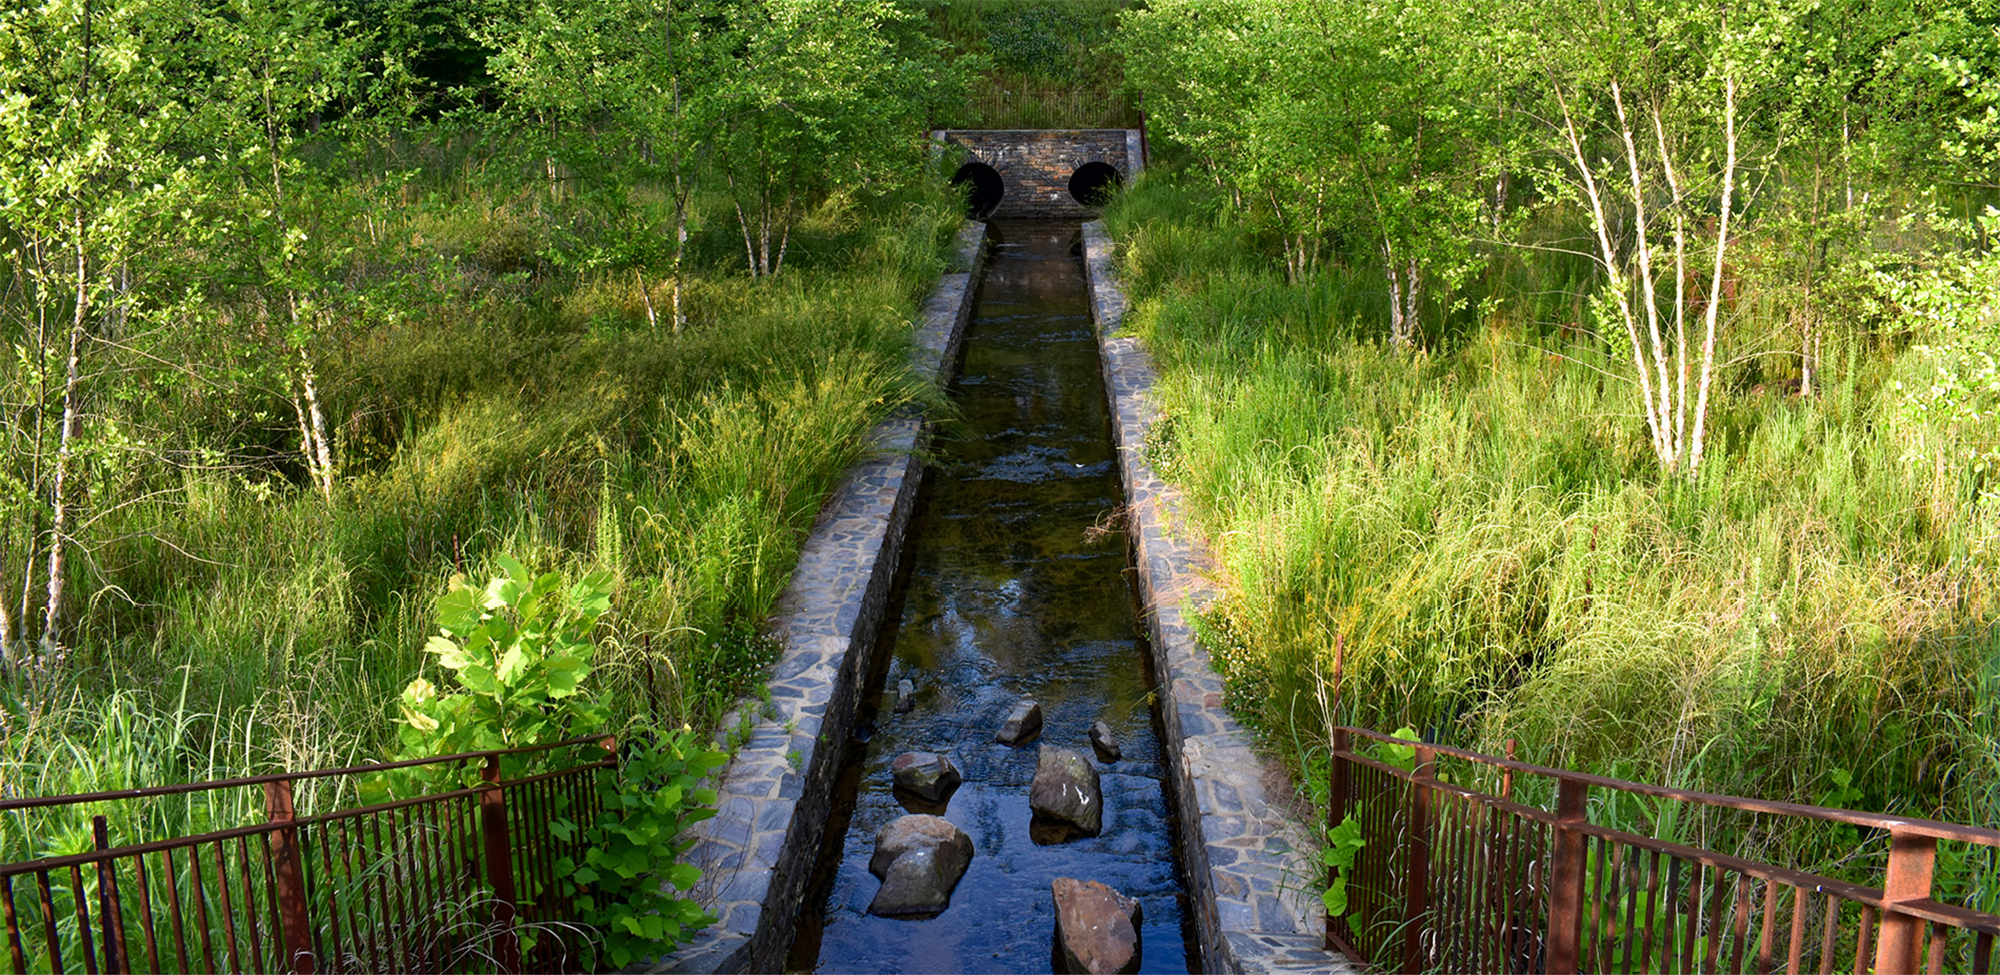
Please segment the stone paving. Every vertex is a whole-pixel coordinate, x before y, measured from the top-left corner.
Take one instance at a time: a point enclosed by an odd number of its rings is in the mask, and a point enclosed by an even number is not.
[[[929,440],[929,422],[913,414],[887,420],[875,429],[872,455],[849,470],[819,515],[768,630],[784,647],[769,682],[769,700],[749,699],[722,723],[726,733],[746,728],[749,736],[720,775],[717,815],[690,830],[696,842],[688,858],[704,871],[691,895],[720,920],[666,960],[634,969],[651,972],[781,971],[812,873],[851,721],[862,693],[857,674],[875,641],[896,569],[898,553],[920,486],[923,464],[917,456]],[[984,255],[984,224],[973,223],[958,237],[954,264],[925,305],[911,356],[918,373],[943,385],[955,368]]]
[[[1211,560],[1182,517],[1183,498],[1154,473],[1142,450],[1158,412],[1150,394],[1156,378],[1149,356],[1134,337],[1116,335],[1129,305],[1112,267],[1112,242],[1099,220],[1083,226],[1085,263],[1127,503],[1127,531],[1156,672],[1163,685],[1160,710],[1172,786],[1180,818],[1183,862],[1189,878],[1205,972],[1313,971],[1362,972],[1366,970],[1323,948],[1324,914],[1317,895],[1323,881],[1291,807],[1293,790],[1285,772],[1253,751],[1251,736],[1223,706],[1223,686],[1187,620],[1211,603],[1216,593],[1203,574]]]

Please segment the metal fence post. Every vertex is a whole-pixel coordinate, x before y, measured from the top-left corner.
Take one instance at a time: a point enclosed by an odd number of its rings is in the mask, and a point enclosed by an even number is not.
[[[272,831],[270,835],[277,900],[288,969],[296,975],[312,975],[316,970],[316,955],[313,948],[307,898],[298,843],[298,829],[294,825]],[[295,818],[293,787],[289,780],[264,783],[266,818],[270,823],[291,823]]]
[[[509,828],[498,755],[488,755],[481,773],[482,780],[487,787],[480,794],[481,825],[488,878],[493,887],[494,903],[492,914],[495,966],[501,972],[513,975],[522,971],[518,936],[513,926],[517,913]]]
[[[1414,747],[1415,762],[1411,783],[1408,817],[1409,827],[1405,881],[1403,972],[1410,973],[1425,971],[1422,944],[1427,925],[1421,920],[1429,909],[1428,877],[1430,870],[1430,853],[1431,839],[1430,820],[1431,790],[1427,785],[1435,778],[1435,751],[1427,745],[1417,743]]]
[[[1564,778],[1559,781],[1549,906],[1545,971],[1550,975],[1572,975],[1579,971],[1586,864],[1586,836],[1569,826],[1586,821],[1588,786],[1580,780]]]
[[[1329,813],[1327,825],[1330,832],[1348,817],[1349,765],[1344,756],[1349,747],[1349,735],[1346,727],[1336,727],[1332,733],[1329,762]],[[1346,917],[1336,918],[1329,911],[1325,917],[1324,946],[1327,950],[1339,950],[1336,940],[1346,932]],[[1336,869],[1328,865],[1326,881],[1330,888],[1336,881]]]
[[[1937,840],[1933,837],[1909,835],[1892,829],[1890,850],[1883,886],[1884,908],[1882,912],[1874,971],[1878,975],[1914,975],[1918,971],[1920,951],[1923,940],[1923,920],[1893,910],[1896,903],[1928,898],[1931,892]]]
[[[96,864],[99,888],[99,908],[105,969],[109,973],[129,973],[129,960],[126,954],[122,913],[115,871],[115,861],[106,858]],[[94,849],[101,851],[110,850],[107,816],[97,815],[93,817]],[[80,900],[84,893],[79,889],[77,895]]]

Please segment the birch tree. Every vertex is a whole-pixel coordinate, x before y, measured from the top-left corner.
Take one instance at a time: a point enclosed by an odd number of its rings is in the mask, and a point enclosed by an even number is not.
[[[683,300],[690,203],[701,169],[701,152],[719,127],[717,77],[730,36],[721,13],[706,0],[609,0],[600,3],[539,0],[512,19],[489,27],[485,35],[499,50],[489,64],[512,106],[545,119],[569,119],[572,129],[595,124],[595,139],[572,137],[566,146],[549,148],[550,154],[595,146],[632,164],[612,171],[620,174],[642,173],[666,184],[673,207],[670,322],[677,332],[686,322]]]
[[[1698,10],[1668,3],[1650,6],[1637,18],[1624,6],[1604,4],[1570,10],[1536,37],[1546,90],[1550,163],[1544,174],[1588,214],[1595,259],[1605,278],[1598,295],[1599,323],[1637,390],[1653,453],[1664,472],[1693,476],[1703,464],[1719,347],[1734,302],[1726,272],[1737,234],[1743,140],[1740,113],[1747,84],[1759,78],[1754,58],[1764,26],[1728,5]]]
[[[65,660],[77,539],[92,498],[91,474],[112,436],[97,423],[98,361],[135,305],[135,277],[141,277],[149,220],[187,174],[166,148],[187,118],[170,81],[181,60],[172,39],[189,12],[173,2],[71,0],[11,9],[0,16],[0,248],[7,280],[0,289],[0,333],[11,347],[0,380],[6,452],[0,477],[0,590],[0,647],[9,663],[53,670]]]
[[[747,269],[754,278],[781,272],[794,226],[807,209],[837,190],[901,183],[918,177],[927,158],[926,118],[945,91],[962,82],[957,66],[943,58],[941,43],[924,39],[917,29],[917,15],[887,0],[754,0],[734,6],[730,16],[736,47],[717,81],[715,110],[724,121],[716,141],[717,165],[727,186],[744,245]]]
[[[335,311],[325,283],[336,278],[331,265],[346,255],[327,252],[336,242],[310,240],[303,216],[311,212],[327,223],[326,207],[341,197],[327,183],[334,173],[305,166],[297,154],[303,139],[315,136],[331,145],[336,134],[319,130],[319,111],[353,90],[353,45],[333,31],[334,9],[323,0],[224,0],[201,22],[205,49],[219,55],[206,93],[203,135],[224,184],[235,190],[230,224],[241,238],[265,296],[269,334],[281,335],[300,440],[300,456],[310,481],[324,500],[332,501],[336,480],[336,455],[329,431],[316,358],[325,319]]]

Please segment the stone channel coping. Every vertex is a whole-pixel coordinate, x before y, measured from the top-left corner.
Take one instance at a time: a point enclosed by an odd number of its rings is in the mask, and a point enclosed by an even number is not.
[[[1205,972],[1230,973],[1304,970],[1359,973],[1367,971],[1323,947],[1324,913],[1318,897],[1322,872],[1290,807],[1292,788],[1286,771],[1254,752],[1251,735],[1223,706],[1223,685],[1189,623],[1189,616],[1210,606],[1216,594],[1203,571],[1212,561],[1186,519],[1182,492],[1160,479],[1145,457],[1144,445],[1159,412],[1152,393],[1157,377],[1148,353],[1134,337],[1117,335],[1129,305],[1112,264],[1112,242],[1100,220],[1083,224],[1084,259],[1127,506],[1126,529],[1157,680],[1169,776],[1180,823],[1182,862],[1188,876]]]
[[[695,844],[687,856],[704,874],[690,894],[718,919],[690,944],[637,972],[781,972],[815,866],[850,726],[864,689],[857,685],[879,630],[924,469],[919,454],[929,441],[930,424],[920,416],[902,414],[876,426],[871,454],[848,471],[822,509],[766,631],[783,645],[769,679],[769,699],[747,698],[722,723],[725,735],[747,726],[750,735],[720,775],[717,815],[689,830]],[[957,238],[954,262],[924,306],[911,353],[914,371],[942,386],[955,368],[985,255],[985,224],[971,222]]]

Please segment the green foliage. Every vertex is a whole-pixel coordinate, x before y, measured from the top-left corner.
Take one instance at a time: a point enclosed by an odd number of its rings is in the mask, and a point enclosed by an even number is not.
[[[516,559],[497,556],[501,574],[479,588],[457,577],[436,603],[439,631],[424,647],[455,680],[456,688],[440,689],[422,677],[411,682],[401,695],[403,757],[525,747],[555,742],[597,730],[606,718],[604,710],[577,690],[591,672],[595,645],[591,632],[611,604],[610,574],[602,571],[586,575],[565,590],[560,573],[530,574]]]
[[[1131,128],[1141,123],[1137,108],[1126,92],[1122,61],[1115,44],[1118,17],[1132,6],[1124,0],[927,0],[915,5],[927,12],[930,31],[963,56],[962,65],[972,74],[966,101],[941,105],[933,120],[939,128]]]
[[[1343,821],[1329,830],[1322,854],[1322,863],[1335,871],[1330,886],[1322,893],[1322,902],[1331,918],[1342,918],[1347,913],[1348,899],[1347,886],[1349,877],[1346,872],[1352,869],[1355,859],[1366,843],[1361,833],[1362,814],[1358,804]]]
[[[604,814],[582,828],[586,857],[581,865],[563,857],[555,867],[571,884],[575,902],[602,939],[593,943],[595,968],[622,970],[637,961],[658,956],[662,947],[691,940],[694,932],[714,921],[694,900],[673,896],[691,889],[702,873],[696,866],[679,861],[694,841],[682,835],[691,826],[714,815],[715,792],[699,785],[706,775],[726,762],[727,756],[699,745],[692,733],[646,731],[621,749],[619,767],[601,774],[595,786]],[[667,864],[665,878],[658,872]]]
[[[1662,479],[1620,387],[1566,354],[1578,340],[1536,326],[1572,307],[1556,289],[1573,271],[1556,257],[1515,256],[1480,279],[1495,307],[1427,355],[1397,357],[1366,338],[1386,313],[1361,274],[1322,274],[1294,284],[1204,173],[1156,166],[1106,211],[1134,302],[1126,322],[1159,357],[1164,431],[1149,453],[1188,495],[1190,515],[1217,555],[1223,596],[1199,629],[1226,681],[1229,704],[1278,749],[1302,751],[1328,723],[1423,729],[1430,740],[1496,753],[1513,737],[1528,760],[1690,788],[1811,803],[1827,789],[1826,768],[1849,769],[1856,807],[1981,822],[1961,769],[1981,765],[1979,675],[1995,653],[2000,587],[1991,552],[2000,530],[1947,425],[1914,418],[1904,400],[1925,352],[1835,330],[1827,338],[1825,385],[1812,398],[1791,395],[1768,357],[1745,360],[1719,372],[1714,469],[1689,484]],[[1630,822],[1691,837],[1754,839],[1768,856],[1850,864],[1853,847],[1824,832],[1756,836],[1688,812],[1630,807]],[[1334,662],[1334,633],[1345,637],[1347,697],[1326,717],[1314,701]],[[1751,331],[1784,313],[1746,299],[1740,314]],[[1551,216],[1535,231],[1554,239],[1576,228]]]

